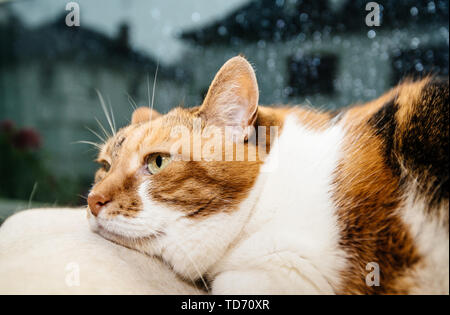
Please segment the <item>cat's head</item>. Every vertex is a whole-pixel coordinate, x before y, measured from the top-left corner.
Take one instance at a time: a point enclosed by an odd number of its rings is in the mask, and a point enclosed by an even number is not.
[[[258,115],[258,88],[254,72],[250,64],[242,57],[234,57],[224,64],[215,77],[201,106],[193,108],[175,108],[163,116],[147,108],[139,108],[133,114],[131,124],[120,130],[102,146],[97,161],[102,165],[95,175],[95,183],[88,197],[88,216],[93,229],[108,239],[150,254],[162,255],[181,274],[195,274],[191,266],[180,266],[190,260],[182,254],[184,250],[189,251],[191,256],[206,255],[204,259],[205,269],[208,264],[208,255],[227,245],[238,231],[245,220],[245,211],[237,214],[243,202],[248,196],[258,176],[261,163],[260,154],[248,159],[250,150],[256,146],[256,141],[249,141],[249,137],[256,138],[252,130]],[[231,152],[227,147],[231,138]],[[239,154],[243,154],[244,161],[240,161]],[[236,146],[242,144],[240,153]]]

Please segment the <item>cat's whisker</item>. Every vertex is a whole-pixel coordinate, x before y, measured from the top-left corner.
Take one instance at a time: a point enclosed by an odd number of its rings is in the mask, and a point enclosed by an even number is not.
[[[104,99],[99,90],[96,89],[97,94],[99,98],[101,105],[101,106],[106,117],[112,133],[112,135],[115,135],[116,132],[114,127],[113,122],[109,113],[105,102]]]
[[[200,295],[201,293],[197,286],[197,281],[194,279],[189,275],[187,275],[194,288],[196,291],[196,293]],[[206,286],[205,288],[208,290],[208,289]],[[177,245],[178,247],[178,244]]]
[[[174,239],[174,240],[176,243],[176,245],[183,253],[191,263],[198,275],[203,285],[208,292],[209,290],[209,288],[206,281],[203,276],[200,272],[198,266],[193,260],[189,254],[189,253],[184,250],[182,246],[181,247],[178,241]],[[190,278],[192,282],[195,283],[191,277]]]
[[[126,92],[127,98],[128,96],[128,101],[131,106],[133,110],[133,111],[137,109],[138,107],[135,101],[130,94]]]
[[[85,128],[95,135],[97,137],[104,143],[106,142],[106,139],[96,132],[90,128],[86,126]]]
[[[101,144],[96,143],[91,141],[86,141],[80,140],[82,141],[77,141],[72,143],[79,144],[87,144],[95,147],[100,150],[101,150],[102,147]]]
[[[102,123],[96,118],[95,119],[101,129],[103,133],[106,138],[110,138],[111,136],[111,134],[107,132]]]
[[[38,182],[35,182],[33,186],[32,191],[29,198],[28,203],[28,208],[31,208],[31,204],[35,194],[38,186]]]
[[[158,61],[156,69],[154,78],[153,87],[151,103],[150,122],[151,125],[153,110],[154,106],[154,102],[155,92],[157,78],[159,67],[159,61]]]
[[[109,97],[108,98],[108,103],[110,111],[110,115],[113,125],[113,129],[117,131],[115,118],[114,114],[111,101]]]
[[[80,194],[77,195],[77,196],[85,200],[89,199],[87,197]]]

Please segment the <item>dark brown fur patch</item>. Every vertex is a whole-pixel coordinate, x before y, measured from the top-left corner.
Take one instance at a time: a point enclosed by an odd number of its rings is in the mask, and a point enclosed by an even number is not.
[[[430,79],[423,88],[421,94],[415,99],[411,99],[409,103],[405,104],[399,104],[399,106],[407,106],[411,107],[406,116],[396,118],[404,120],[398,122],[399,128],[395,138],[396,143],[395,148],[404,166],[413,178],[418,181],[418,193],[423,196],[426,195],[431,210],[443,201],[449,199],[449,88],[449,84],[448,80]]]
[[[399,210],[404,204],[404,198],[412,178],[417,179],[421,186],[427,188],[418,193],[429,201],[428,210],[445,199],[448,204],[448,81],[437,81],[426,79],[418,82],[405,82],[377,100],[349,110],[344,117],[347,128],[347,137],[344,146],[344,155],[336,171],[334,196],[342,231],[341,245],[350,256],[350,266],[343,272],[344,284],[340,293],[375,294],[407,294],[412,284],[407,275],[422,260],[406,225],[402,221]],[[371,262],[379,264],[381,277],[379,286],[366,286],[365,277],[370,271],[366,270],[366,265]]]
[[[425,197],[429,204],[429,209],[433,209],[449,198],[449,107],[448,99],[449,95],[448,80],[427,79],[417,87],[421,91],[408,98],[400,94],[405,93],[401,85],[395,96],[385,104],[370,118],[369,123],[376,128],[376,134],[382,138],[384,142],[386,161],[396,175],[401,177],[407,184],[412,181],[417,182],[416,188],[419,196]],[[409,82],[404,85],[415,85]]]

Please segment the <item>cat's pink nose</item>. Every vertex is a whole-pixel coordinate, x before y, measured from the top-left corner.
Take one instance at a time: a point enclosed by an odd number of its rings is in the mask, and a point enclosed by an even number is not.
[[[91,213],[95,216],[97,216],[100,212],[104,206],[110,202],[110,200],[103,195],[98,193],[90,193],[88,197],[88,203]]]

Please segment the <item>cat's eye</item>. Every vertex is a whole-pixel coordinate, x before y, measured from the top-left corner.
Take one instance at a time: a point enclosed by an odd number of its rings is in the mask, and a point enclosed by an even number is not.
[[[155,153],[150,155],[146,158],[146,167],[149,172],[154,175],[160,172],[171,162],[171,158],[169,154]]]
[[[106,172],[108,172],[109,171],[111,166],[110,165],[107,161],[100,161],[99,163],[101,164],[101,168]]]

